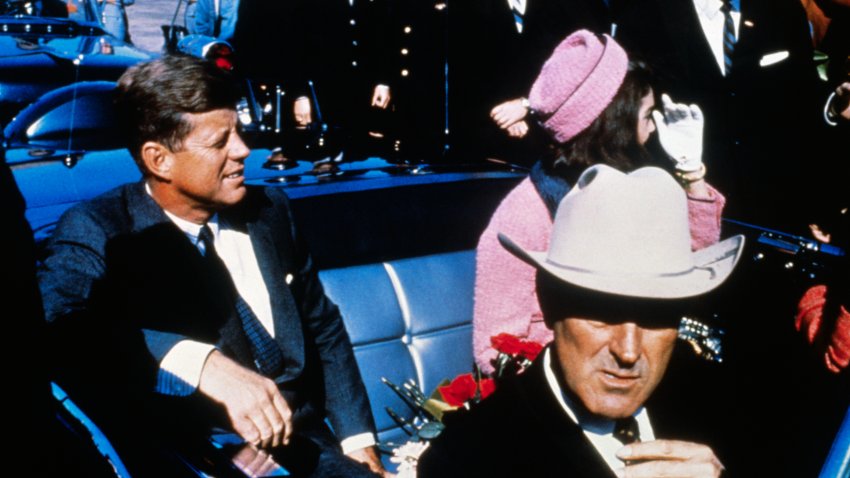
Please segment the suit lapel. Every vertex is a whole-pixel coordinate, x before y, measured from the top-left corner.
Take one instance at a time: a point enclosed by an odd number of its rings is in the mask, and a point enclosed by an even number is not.
[[[170,268],[189,280],[201,282],[205,280],[203,267],[196,247],[189,242],[182,231],[169,219],[162,209],[146,191],[144,181],[128,186],[126,207],[132,220],[131,232],[137,235],[156,229],[164,231],[156,236],[180,249],[180,254],[174,254],[167,263],[156,267],[156,274],[167,273]],[[219,324],[216,335],[217,346],[231,355],[241,364],[251,367],[253,362],[250,346],[235,310],[226,314],[227,318]],[[196,297],[184,297],[188,302],[209,301],[209,297]],[[148,246],[166,249],[170,249],[158,243],[153,245],[147,244],[139,244],[143,248]],[[204,324],[197,324],[202,328],[210,328]],[[199,320],[205,320],[202,316]]]
[[[659,12],[665,17],[664,24],[668,26],[671,38],[671,47],[675,49],[681,65],[687,65],[686,70],[691,74],[683,74],[683,78],[702,79],[699,81],[722,82],[723,77],[702,28],[693,2],[689,0],[668,0],[663,2]]]
[[[590,478],[608,477],[614,478],[614,474],[577,424],[565,412],[555,397],[545,377],[543,362],[541,352],[540,357],[522,376],[519,382],[519,392],[521,397],[521,403],[528,404],[527,408],[536,423],[536,428],[542,431],[545,436],[535,438],[546,441],[558,452],[557,457],[565,463],[558,469],[570,470],[570,476]]]

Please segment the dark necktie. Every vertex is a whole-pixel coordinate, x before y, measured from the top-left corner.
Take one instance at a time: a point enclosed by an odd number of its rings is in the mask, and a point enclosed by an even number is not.
[[[638,425],[636,419],[631,416],[616,421],[613,433],[613,436],[624,445],[628,445],[632,443],[640,441],[640,437]]]
[[[736,42],[734,22],[731,15],[732,7],[731,0],[722,0],[723,2],[721,9],[724,15],[723,46],[724,63],[725,71],[725,76],[729,76],[732,71],[732,57]]]
[[[232,295],[235,309],[241,321],[243,329],[250,342],[255,365],[260,373],[266,377],[275,378],[281,371],[283,360],[282,354],[278,344],[265,328],[238,292],[226,267],[219,257],[215,250],[212,233],[208,225],[203,225],[198,237],[200,242],[204,245],[204,257],[211,274],[215,274],[220,283],[224,284]]]

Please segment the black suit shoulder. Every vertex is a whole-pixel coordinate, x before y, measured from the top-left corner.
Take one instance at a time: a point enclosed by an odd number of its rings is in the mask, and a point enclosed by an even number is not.
[[[525,373],[500,385],[496,392],[471,410],[445,417],[446,429],[420,459],[418,469],[419,476],[426,477],[482,476],[501,477],[533,476],[538,477],[560,477],[613,478],[613,474],[578,426],[568,416],[556,399],[545,377],[543,361],[539,358]]]

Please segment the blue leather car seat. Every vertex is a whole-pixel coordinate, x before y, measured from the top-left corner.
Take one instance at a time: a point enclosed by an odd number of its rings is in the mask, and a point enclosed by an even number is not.
[[[380,379],[384,377],[399,385],[410,379],[414,380],[427,395],[444,379],[471,371],[473,361],[471,341],[475,260],[474,251],[459,251],[322,271],[320,276],[328,295],[340,308],[353,343],[356,357],[369,396],[381,441],[405,442],[405,435],[384,410],[388,406],[405,418],[413,416],[411,410]]]

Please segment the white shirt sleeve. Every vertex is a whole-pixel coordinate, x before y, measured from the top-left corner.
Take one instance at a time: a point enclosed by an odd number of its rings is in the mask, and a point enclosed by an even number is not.
[[[156,384],[155,391],[160,394],[176,396],[186,396],[192,394],[198,387],[202,370],[208,356],[216,347],[212,345],[190,340],[183,340],[174,345],[161,361]]]
[[[343,453],[347,454],[351,452],[372,446],[376,444],[376,439],[372,433],[367,432],[343,439],[340,443]]]

